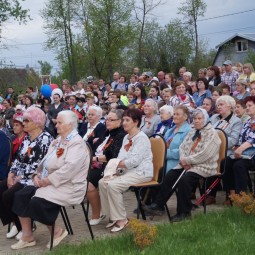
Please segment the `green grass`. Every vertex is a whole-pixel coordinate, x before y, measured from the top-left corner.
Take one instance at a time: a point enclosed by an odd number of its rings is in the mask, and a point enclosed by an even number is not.
[[[194,216],[192,220],[174,224],[169,223],[158,225],[158,236],[156,242],[142,251],[137,248],[133,242],[131,234],[127,233],[115,237],[102,239],[88,242],[78,245],[64,245],[56,248],[48,254],[54,255],[71,254],[82,255],[80,254],[103,255],[128,254],[132,255],[139,254],[159,255],[164,254],[183,254],[187,255],[194,254],[198,255],[203,254],[210,255],[218,254],[222,255],[233,254],[255,254],[255,217],[244,214],[236,208],[231,208],[220,211],[208,213],[207,215],[201,214]]]

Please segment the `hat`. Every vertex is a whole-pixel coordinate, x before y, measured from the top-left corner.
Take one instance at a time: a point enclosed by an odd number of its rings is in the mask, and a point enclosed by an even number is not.
[[[89,76],[88,75],[87,80],[91,82],[91,80],[92,82],[94,78],[93,77],[93,76]]]
[[[232,65],[232,61],[228,60],[227,60],[222,64],[225,65]]]
[[[13,116],[13,121],[16,121],[22,124],[23,124],[23,115],[19,115],[15,114]]]
[[[159,82],[158,78],[157,77],[153,77],[152,80],[152,81],[156,81]]]
[[[94,100],[94,94],[92,93],[87,93],[86,95],[86,99],[89,98],[93,98]]]
[[[153,72],[147,71],[149,72],[145,72],[145,76],[149,77],[153,76],[152,73]]]
[[[23,110],[23,106],[19,104],[17,106],[16,104],[15,111],[18,110]]]

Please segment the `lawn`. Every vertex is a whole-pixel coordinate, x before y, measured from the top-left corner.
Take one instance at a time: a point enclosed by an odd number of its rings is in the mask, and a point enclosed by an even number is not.
[[[128,231],[115,237],[86,242],[79,245],[62,245],[47,254],[55,255],[74,254],[79,255],[83,254],[100,255],[113,255],[128,254],[132,255],[139,254],[149,254],[153,255],[158,254],[183,254],[187,255],[196,254],[196,255],[217,254],[225,255],[230,254],[255,254],[255,216],[245,215],[239,210],[235,208],[227,208],[220,211],[216,211],[206,214],[198,214],[191,219],[180,223],[171,224],[169,223],[158,225],[158,235],[154,244],[141,251],[135,246],[131,235]]]

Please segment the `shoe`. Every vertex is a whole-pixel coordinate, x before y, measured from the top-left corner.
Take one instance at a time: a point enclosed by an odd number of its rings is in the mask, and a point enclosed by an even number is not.
[[[146,211],[144,211],[146,217],[147,216],[151,216],[150,212]],[[132,213],[137,214],[137,208],[132,211],[134,212]],[[141,212],[140,213],[141,215]]]
[[[163,208],[154,203],[150,204],[152,205],[144,205],[143,207],[144,211],[149,213],[152,216],[162,216],[164,213],[164,206]]]
[[[10,231],[6,234],[6,238],[7,238],[9,239],[14,237],[20,232],[16,229],[18,228],[14,225],[13,225]]]
[[[65,230],[67,229],[63,230],[61,235],[59,237],[55,238],[54,238],[53,242],[53,246],[52,246],[53,248],[57,246],[68,234],[67,230]],[[50,248],[50,240],[46,246],[49,250]]]
[[[28,247],[31,247],[36,245],[36,241],[35,240],[33,241],[29,241],[31,242],[27,241],[19,240],[16,244],[12,245],[11,244],[11,249],[17,250],[20,249]]]
[[[117,221],[113,221],[109,220],[109,222],[106,226],[106,228],[110,228],[114,226],[115,225]]]
[[[104,218],[105,220],[106,215],[102,215],[97,219],[90,219],[90,224],[91,226],[98,225]]]
[[[180,213],[178,214],[177,214],[170,218],[171,222],[171,223],[178,222],[185,220],[191,217],[191,213]]]
[[[18,242],[21,238],[22,236],[22,231],[21,231],[15,236],[17,237],[15,237]]]
[[[211,196],[207,196],[206,201],[206,205],[209,205],[216,204],[216,200],[215,197]]]
[[[115,224],[115,226],[111,229],[111,233],[121,232],[120,231],[122,230],[128,225],[129,221],[128,219],[127,219],[125,224],[122,226],[117,225],[119,224]]]

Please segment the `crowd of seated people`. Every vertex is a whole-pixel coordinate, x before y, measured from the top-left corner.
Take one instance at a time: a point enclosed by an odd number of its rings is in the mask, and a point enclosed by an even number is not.
[[[254,167],[254,159],[243,158],[243,154],[253,150],[255,146],[255,76],[252,64],[246,63],[241,71],[230,60],[226,60],[221,67],[213,66],[200,69],[197,75],[191,73],[184,67],[180,68],[178,78],[172,73],[158,72],[156,77],[150,71],[139,74],[139,69],[135,67],[135,73],[131,74],[129,83],[126,75],[114,72],[113,81],[107,83],[104,79],[94,80],[92,76],[87,82],[82,80],[72,86],[66,78],[63,83],[48,99],[39,93],[33,94],[20,93],[18,96],[10,86],[0,105],[0,218],[4,226],[10,223],[10,231],[6,234],[7,238],[17,237],[18,243],[11,245],[12,250],[36,245],[36,238],[32,231],[33,221],[37,221],[46,225],[50,231],[53,224],[58,216],[61,206],[75,205],[83,201],[85,194],[91,206],[90,224],[94,226],[105,220],[110,232],[118,232],[125,228],[128,222],[123,194],[131,185],[150,181],[153,176],[152,152],[149,137],[154,134],[161,135],[166,142],[167,147],[166,160],[166,175],[159,189],[155,190],[144,208],[148,214],[163,215],[164,205],[174,192],[174,188],[178,188],[177,197],[177,214],[171,218],[172,222],[183,220],[191,216],[192,194],[201,178],[216,174],[219,151],[221,142],[215,129],[219,128],[225,131],[228,141],[226,164],[228,169],[223,177],[223,189],[228,194],[239,193],[247,190],[249,171]],[[56,225],[55,229],[53,246],[57,246],[68,234],[64,228]],[[216,203],[218,186],[212,190],[206,200],[207,205]],[[86,143],[92,148],[92,158],[91,167],[89,172],[89,154]],[[176,186],[173,184],[182,175]],[[224,204],[229,204],[228,195]],[[207,186],[215,180],[209,179]]]

